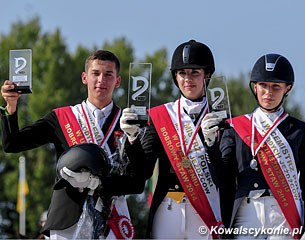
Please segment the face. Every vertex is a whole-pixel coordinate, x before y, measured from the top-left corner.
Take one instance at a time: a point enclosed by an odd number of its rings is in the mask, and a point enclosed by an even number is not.
[[[194,100],[204,96],[205,92],[205,81],[206,75],[204,70],[202,69],[184,69],[180,70],[177,70],[176,74],[176,78],[179,88],[184,96],[190,100]]]
[[[287,83],[266,82],[258,82],[254,84],[254,90],[257,96],[260,105],[265,108],[264,111],[268,111],[265,109],[271,109],[275,108],[281,103],[282,99],[286,93],[288,93],[291,88],[291,86],[286,84]]]
[[[111,102],[114,89],[118,88],[120,86],[121,78],[118,74],[115,67],[115,63],[110,61],[105,61],[96,59],[89,63],[87,72],[82,72],[82,80],[83,84],[87,85],[88,93],[88,100],[97,107],[102,108]]]

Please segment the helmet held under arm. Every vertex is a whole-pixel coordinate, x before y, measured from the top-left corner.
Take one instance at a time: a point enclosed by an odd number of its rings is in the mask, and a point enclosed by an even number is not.
[[[53,189],[57,190],[69,185],[69,184],[66,180],[61,178],[60,170],[66,167],[73,171],[78,172],[85,170],[90,172],[94,175],[100,177],[104,177],[108,175],[110,171],[111,167],[109,160],[106,153],[101,147],[96,144],[92,143],[83,143],[81,144],[75,145],[71,147],[64,152],[63,152],[58,161],[57,166],[57,176],[59,180],[55,185]]]

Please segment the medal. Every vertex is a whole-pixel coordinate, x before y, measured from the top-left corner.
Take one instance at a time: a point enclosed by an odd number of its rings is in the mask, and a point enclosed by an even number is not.
[[[267,139],[273,131],[288,115],[287,113],[282,112],[280,116],[277,117],[273,123],[272,123],[270,129],[264,129],[268,131],[265,133],[259,133],[262,137],[262,139],[259,143],[256,138],[256,142],[255,140],[255,130],[256,128],[255,123],[255,119],[254,121],[255,115],[254,117],[255,111],[252,115],[250,121],[251,119],[251,151],[253,158],[250,163],[250,165],[251,169],[258,170],[257,166],[258,166],[257,160],[254,158],[257,154],[263,144],[265,144],[265,143]],[[262,116],[257,115],[257,121],[262,123],[263,121]]]
[[[257,171],[259,169],[257,167],[258,163],[257,165],[257,160],[253,158],[250,163],[251,170],[252,169],[253,169]]]
[[[189,168],[190,167],[190,163],[188,159],[184,158],[182,161],[182,166],[185,168]]]

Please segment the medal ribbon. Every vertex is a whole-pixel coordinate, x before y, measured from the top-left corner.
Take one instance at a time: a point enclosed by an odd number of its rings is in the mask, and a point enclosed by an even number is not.
[[[83,105],[85,105],[84,101],[81,105],[81,110],[82,108],[83,115],[87,124],[88,129],[90,134],[91,140],[93,142],[95,142],[93,136],[91,128],[91,125],[89,123],[88,117],[85,110]]]
[[[103,133],[100,128],[98,124],[92,121],[89,121],[89,118],[92,118],[92,116],[88,114],[91,114],[91,112],[90,112],[84,102],[82,105],[81,104],[83,114],[89,130],[92,141],[95,142],[95,140],[91,125],[93,125],[93,123],[98,130],[99,128],[99,132],[102,138],[101,142],[100,143],[96,143],[99,144],[103,149],[114,129],[119,119],[121,111],[121,109],[118,109],[105,135],[103,135]]]
[[[274,129],[283,121],[284,121],[288,114],[284,112],[284,113],[277,117],[273,124],[268,130],[262,138],[261,142],[259,143],[257,148],[255,149],[255,128],[254,117],[252,113],[251,120],[251,151],[253,158],[256,156],[261,147]]]
[[[183,110],[181,106],[180,99],[178,101],[178,110],[179,130],[180,134],[179,135],[180,141],[183,147],[183,151],[186,156],[188,155],[195,139],[199,130],[201,126],[201,121],[208,111],[208,107],[207,103],[204,107],[204,109],[199,118],[199,119],[196,124],[195,129],[195,130],[190,137],[190,140],[188,145],[187,147],[187,142],[185,138],[183,125],[182,122],[182,117],[181,113]]]

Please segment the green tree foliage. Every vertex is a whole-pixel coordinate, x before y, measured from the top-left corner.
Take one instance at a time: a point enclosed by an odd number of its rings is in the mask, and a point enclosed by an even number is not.
[[[248,113],[254,110],[257,105],[257,104],[254,97],[251,92],[250,88],[248,87],[248,83],[247,78],[243,75],[242,74],[239,78],[233,79],[229,79],[228,84],[229,99],[230,99],[231,112],[233,116],[237,116],[243,114]]]
[[[9,49],[16,49],[31,48],[33,53],[33,64],[32,73],[34,94],[26,95],[22,96],[18,105],[18,113],[21,127],[33,122],[53,108],[61,105],[65,103],[69,97],[66,90],[72,81],[68,71],[72,68],[69,54],[66,53],[66,47],[63,41],[59,29],[53,33],[43,34],[40,32],[39,19],[36,18],[25,24],[20,22],[13,25],[11,33],[7,36],[1,36],[1,50],[5,51],[1,54],[1,58],[5,59],[4,64],[6,66],[1,73],[1,79],[8,79],[8,55]],[[54,151],[52,146],[46,146],[41,148],[18,154],[5,154],[2,159],[6,159],[6,168],[11,170],[4,172],[5,185],[4,193],[11,201],[16,202],[18,177],[18,159],[20,155],[25,155],[27,162],[28,183],[30,187],[27,204],[27,232],[34,234],[38,231],[38,223],[39,215],[48,207],[51,194],[52,194],[52,185],[54,181],[54,168],[55,164],[54,157]],[[18,226],[16,219],[13,219],[13,228],[17,232]],[[62,81],[67,79],[67,82]]]
[[[166,102],[173,101],[178,97],[178,91],[173,83],[172,78],[170,74],[168,62],[168,55],[167,50],[163,48],[164,49],[157,50],[152,56],[146,55],[143,62],[149,62],[153,63],[152,77],[151,96],[151,107],[159,105]]]
[[[151,62],[153,67],[152,76],[152,86],[151,107],[167,102],[175,100],[180,94],[178,89],[173,83],[169,69],[168,56],[167,50],[163,48],[145,56],[141,59],[135,59],[133,46],[125,37],[121,37],[111,42],[102,43],[100,47],[94,46],[90,48],[79,45],[74,53],[68,52],[66,44],[59,29],[52,32],[42,33],[39,18],[34,18],[26,22],[17,22],[12,25],[10,33],[6,35],[0,34],[0,78],[2,82],[8,78],[9,62],[9,49],[32,48],[33,56],[32,74],[33,82],[33,94],[22,95],[18,104],[18,112],[20,127],[25,126],[39,119],[52,109],[66,105],[73,105],[82,101],[87,95],[87,90],[81,80],[81,75],[84,70],[85,60],[89,53],[99,48],[113,51],[119,58],[121,62],[121,71],[122,81],[121,86],[115,93],[114,99],[123,109],[127,106],[129,71],[129,63],[134,62]],[[38,225],[39,215],[49,207],[55,175],[56,156],[53,146],[49,145],[17,154],[4,154],[1,142],[0,145],[0,238],[16,238],[18,230],[18,215],[16,211],[18,176],[18,160],[21,155],[26,156],[26,165],[27,179],[29,186],[29,194],[27,198],[27,215],[26,230],[29,237],[34,237],[39,230]],[[241,75],[238,79],[229,79],[228,87],[230,96],[232,114],[236,116],[252,111],[256,105],[255,101],[248,87],[248,81],[246,76]],[[147,216],[146,194],[140,195],[131,195],[128,199],[132,217],[135,224],[138,238],[144,238]],[[289,109],[295,116],[300,116],[299,106],[294,104]],[[4,106],[4,101],[1,97],[0,104]]]

